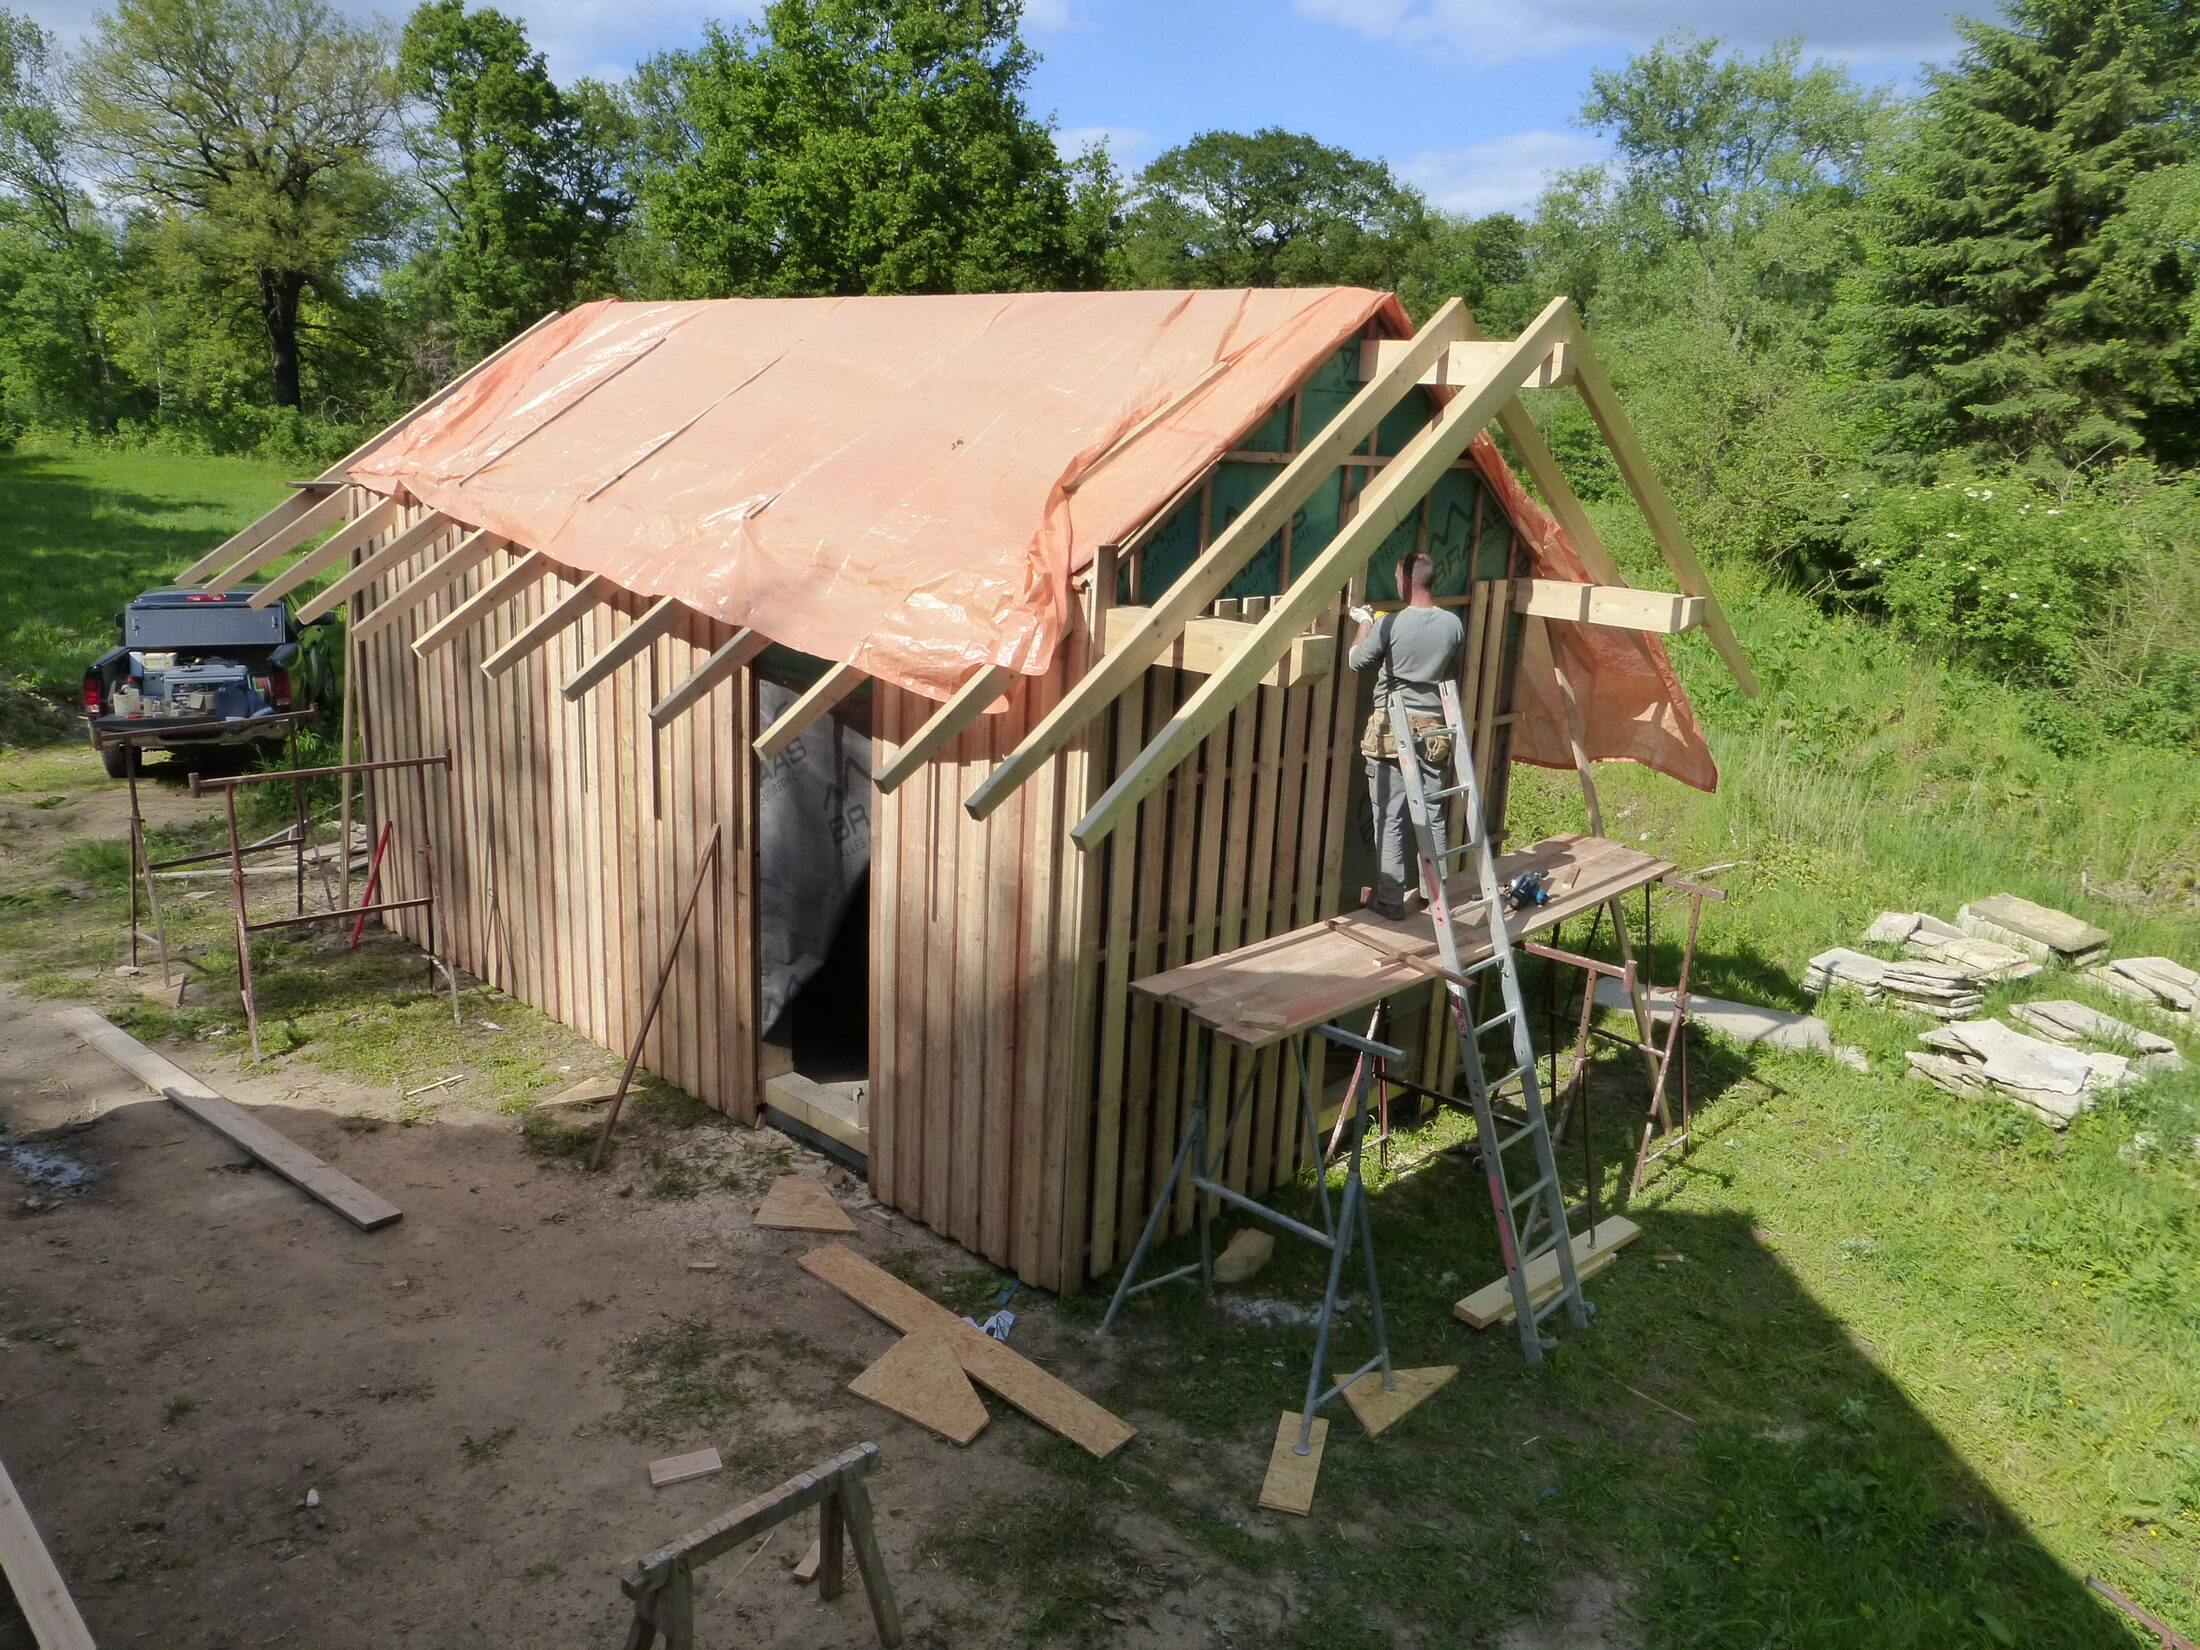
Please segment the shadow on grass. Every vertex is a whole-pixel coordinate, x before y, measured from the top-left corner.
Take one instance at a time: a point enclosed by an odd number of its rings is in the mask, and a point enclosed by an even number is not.
[[[1282,1644],[1332,1649],[1474,1642],[1517,1618],[1555,1612],[1586,1577],[1619,1581],[1628,1619],[1608,1629],[1612,1645],[1883,1650],[2005,1645],[2089,1647],[2128,1641],[2118,1617],[2043,1549],[1876,1363],[1871,1348],[1824,1310],[1742,1215],[1640,1211],[1643,1238],[1586,1289],[1597,1311],[1587,1332],[1563,1326],[1544,1366],[1530,1370],[1511,1325],[1471,1334],[1451,1317],[1452,1300],[1499,1273],[1479,1175],[1456,1160],[1441,1159],[1397,1181],[1375,1199],[1377,1242],[1398,1365],[1461,1364],[1461,1377],[1375,1440],[1337,1403],[1312,1517],[1279,1521],[1252,1508],[1277,1413],[1300,1405],[1312,1329],[1262,1327],[1180,1285],[1137,1302],[1121,1335],[1136,1349],[1113,1397],[1135,1421],[1185,1440],[1168,1466],[1132,1455],[1088,1477],[1095,1494],[1136,1501],[1240,1565],[1273,1572],[1298,1601]],[[1286,1238],[1257,1295],[1305,1303],[1319,1298],[1319,1254]],[[1370,1350],[1364,1303],[1356,1297],[1332,1361],[1357,1364]],[[1199,1462],[1198,1487],[1186,1494],[1186,1462]]]

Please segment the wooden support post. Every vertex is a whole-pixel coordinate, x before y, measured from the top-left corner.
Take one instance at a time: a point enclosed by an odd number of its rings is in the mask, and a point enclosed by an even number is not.
[[[362,546],[397,523],[403,508],[395,499],[385,499],[343,525],[325,541],[256,591],[247,603],[256,610],[270,606],[318,574],[332,568]]]
[[[344,575],[297,610],[298,623],[309,623],[331,612],[370,585],[378,577],[401,566],[447,532],[455,530],[458,524],[450,517],[431,511],[380,549],[374,551]]]
[[[576,702],[625,663],[649,647],[655,640],[669,631],[678,620],[681,609],[676,599],[666,597],[657,601],[622,634],[587,662],[561,689],[562,696],[569,702]]]
[[[547,644],[604,598],[605,582],[601,575],[590,574],[574,589],[479,666],[483,675],[491,680],[504,675],[532,653]]]
[[[612,1096],[589,1165],[591,1170],[600,1169],[647,1039],[665,995],[683,941],[717,860],[723,827],[714,825],[698,860],[695,874],[671,943],[667,949],[647,1008],[632,1042],[629,1056],[617,1090]]]
[[[1558,297],[1518,339],[1484,360],[1481,388],[1460,390],[1436,419],[1417,433],[1360,497],[1358,512],[1273,605],[1238,654],[1199,688],[1161,732],[1124,770],[1100,801],[1071,831],[1080,848],[1092,849],[1219,724],[1289,648],[1296,635],[1333,600],[1336,590],[1355,573],[1504,403],[1512,398],[1518,377],[1568,331],[1571,324],[1569,301]]]
[[[1521,579],[1514,581],[1514,611],[1543,619],[1560,619],[1659,634],[1679,634],[1702,624],[1708,605],[1704,598],[1561,580]]]
[[[350,628],[353,640],[362,641],[379,632],[446,588],[508,544],[501,535],[477,530],[397,591],[391,594]]]
[[[223,594],[258,570],[270,564],[316,535],[338,525],[349,517],[349,502],[344,491],[340,489],[332,492],[206,582],[204,588],[208,594]]]
[[[768,759],[779,754],[820,717],[859,686],[865,674],[852,665],[836,665],[816,682],[752,742],[758,758]]]
[[[1391,366],[1369,382],[1279,473],[1246,510],[1237,516],[1170,588],[1156,597],[1146,620],[1127,635],[1107,637],[1108,651],[1059,701],[965,802],[972,818],[983,819],[1004,802],[1156,660],[1191,619],[1200,617],[1226,586],[1409,392],[1447,346],[1464,335],[1466,306],[1454,299],[1433,316]]]
[[[661,731],[698,703],[720,683],[734,675],[769,645],[769,638],[751,629],[744,628],[707,658],[694,672],[651,708],[648,714],[653,729]]]
[[[1018,673],[1010,667],[995,665],[976,672],[905,741],[890,762],[874,774],[874,783],[882,794],[894,791],[1006,693]]]
[[[451,644],[501,606],[548,575],[551,569],[539,552],[529,551],[445,618],[414,641],[414,652],[423,657]]]

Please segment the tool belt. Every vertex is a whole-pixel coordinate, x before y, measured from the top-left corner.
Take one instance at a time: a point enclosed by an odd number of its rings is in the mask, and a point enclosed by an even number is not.
[[[1452,753],[1452,737],[1442,718],[1434,715],[1409,714],[1409,727],[1418,752],[1426,762],[1439,766],[1449,763]],[[1375,760],[1393,764],[1398,758],[1394,729],[1387,709],[1377,709],[1370,714],[1360,744],[1362,754]]]

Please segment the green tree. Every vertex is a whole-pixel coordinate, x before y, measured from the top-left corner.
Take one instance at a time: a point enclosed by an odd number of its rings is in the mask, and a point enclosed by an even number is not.
[[[464,0],[432,0],[415,11],[405,27],[398,59],[401,89],[424,110],[410,132],[417,177],[441,209],[443,221],[433,252],[461,364],[487,353],[542,315],[609,289],[613,249],[632,205],[620,177],[632,119],[608,88],[585,80],[569,92],[556,86],[520,22],[490,8],[468,10]]]
[[[1206,131],[1155,159],[1140,175],[1125,231],[1124,265],[1129,283],[1145,288],[1362,284],[1396,287],[1430,239],[1427,208],[1419,193],[1396,182],[1387,165],[1276,127],[1249,133]]]
[[[693,295],[792,295],[1047,289],[1096,284],[1101,268],[1074,209],[1069,178],[1046,127],[1030,115],[1023,96],[1034,59],[1020,37],[1020,0],[773,0],[760,26],[731,31],[713,23],[701,48],[656,60],[637,77],[645,125],[640,185],[649,235],[662,243],[654,269]]]
[[[2175,21],[2177,6],[2132,0],[2017,0],[2004,23],[1960,22],[1967,46],[1956,66],[1933,74],[1922,123],[1878,201],[1870,268],[1848,313],[1863,372],[1888,382],[1881,399],[1886,439],[1915,453],[1965,448],[1980,459],[2060,471],[2143,450],[2187,460],[2194,456],[2194,373],[2185,305],[2192,289],[2193,259],[2171,247],[2152,260],[2115,230],[2137,183],[2192,156],[2193,31]]]
[[[86,141],[119,198],[158,220],[165,232],[152,244],[215,275],[232,311],[249,317],[263,339],[272,400],[282,408],[302,406],[307,335],[332,332],[357,308],[354,280],[394,226],[394,189],[377,156],[394,116],[394,88],[382,36],[344,20],[322,0],[120,0],[104,14],[76,66],[75,85]]]
[[[105,225],[75,180],[71,165],[72,136],[60,106],[59,61],[52,37],[29,19],[0,8],[0,426],[110,421],[115,388],[98,311],[116,272],[115,248]]]

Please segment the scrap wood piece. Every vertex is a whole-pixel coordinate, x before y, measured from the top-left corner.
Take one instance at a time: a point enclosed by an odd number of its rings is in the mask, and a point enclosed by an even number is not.
[[[2008,894],[1999,894],[1960,907],[1957,920],[1966,933],[2024,949],[2040,961],[2047,961],[2051,952],[2082,963],[2099,959],[2113,939],[2107,931],[2060,911]]]
[[[1611,1263],[1622,1249],[1640,1236],[1640,1227],[1623,1216],[1609,1216],[1587,1232],[1574,1235],[1571,1245],[1576,1280],[1587,1281]],[[1453,1315],[1473,1328],[1480,1329],[1511,1321],[1515,1310],[1508,1277],[1501,1277],[1454,1303]],[[1562,1283],[1555,1251],[1535,1258],[1526,1269],[1530,1305],[1539,1307],[1558,1292]]]
[[[1393,1370],[1394,1388],[1385,1390],[1379,1369],[1360,1376],[1343,1389],[1345,1401],[1372,1437],[1382,1432],[1444,1387],[1459,1374],[1459,1365],[1447,1365]]]
[[[858,1228],[819,1180],[796,1170],[776,1178],[756,1210],[753,1221],[757,1226],[775,1229],[828,1232],[853,1232]]]
[[[717,1473],[723,1469],[723,1463],[719,1453],[714,1447],[699,1450],[657,1460],[649,1463],[648,1472],[652,1487],[661,1488]]]
[[[848,1389],[960,1445],[967,1445],[987,1425],[990,1415],[943,1335],[928,1327],[906,1335],[850,1383]]]
[[[399,1220],[403,1211],[341,1173],[91,1010],[71,1008],[57,1016],[64,1027],[166,1098],[219,1132],[244,1151],[363,1229],[374,1230]]]
[[[1305,1517],[1310,1513],[1329,1426],[1327,1418],[1316,1417],[1312,1425],[1307,1455],[1297,1454],[1303,1412],[1284,1412],[1280,1417],[1268,1467],[1259,1495],[1261,1508]]]
[[[822,1540],[818,1539],[812,1542],[794,1566],[791,1575],[796,1582],[805,1584],[815,1579],[822,1559]]]
[[[0,1569],[39,1650],[93,1650],[93,1641],[54,1562],[5,1467],[0,1462]]]
[[[610,1100],[619,1092],[620,1082],[616,1076],[602,1076],[581,1079],[533,1103],[534,1109],[595,1104]]]
[[[938,1327],[963,1371],[1021,1411],[1101,1458],[1107,1457],[1134,1436],[1137,1430],[1071,1387],[841,1244],[819,1247],[800,1258],[803,1267],[903,1333]]]

